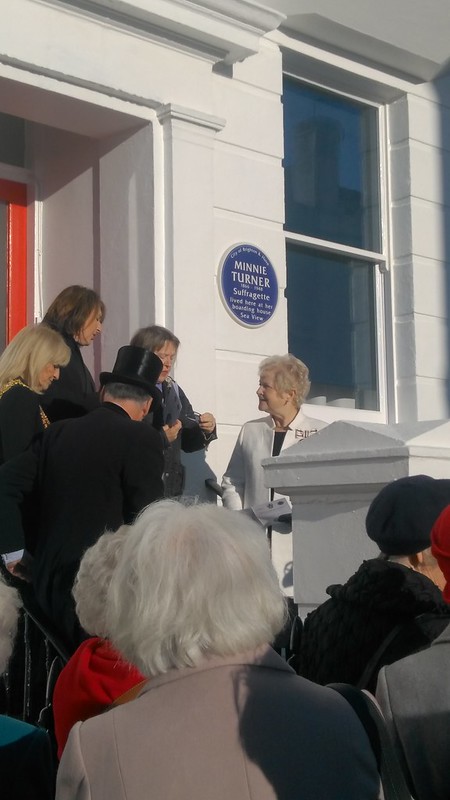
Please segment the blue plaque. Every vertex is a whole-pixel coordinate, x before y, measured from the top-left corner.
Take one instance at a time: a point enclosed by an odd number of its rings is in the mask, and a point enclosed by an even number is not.
[[[245,244],[236,244],[227,251],[222,259],[219,271],[218,279],[222,299],[227,310],[234,319],[242,325],[249,327],[258,327],[267,323],[275,311],[278,299],[278,284],[274,268],[265,253],[253,245]]]

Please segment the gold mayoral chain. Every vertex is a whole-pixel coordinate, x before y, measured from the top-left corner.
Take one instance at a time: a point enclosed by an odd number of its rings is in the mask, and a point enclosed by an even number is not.
[[[0,398],[11,388],[16,385],[19,385],[32,391],[27,385],[21,378],[15,378],[6,383],[0,390]],[[50,421],[40,404],[39,407],[39,411],[42,424],[44,428],[48,428],[50,425]]]

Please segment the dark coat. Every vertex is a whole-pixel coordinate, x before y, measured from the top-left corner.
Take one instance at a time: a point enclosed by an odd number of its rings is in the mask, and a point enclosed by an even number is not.
[[[114,531],[123,523],[130,523],[144,507],[163,496],[162,470],[163,460],[160,438],[156,432],[138,422],[132,421],[126,412],[116,404],[107,403],[81,418],[59,422],[51,426],[43,437],[39,463],[39,481],[41,505],[38,541],[35,556],[34,584],[38,601],[49,617],[57,622],[65,610],[69,619],[73,612],[73,603],[70,592],[82,554],[106,530]]]
[[[334,682],[346,682],[357,686],[367,665],[387,636],[398,624],[403,624],[402,632],[391,649],[383,654],[378,669],[385,664],[390,663],[420,648],[423,644],[421,636],[414,626],[406,625],[420,614],[436,614],[442,617],[431,634],[431,639],[438,635],[448,622],[445,617],[449,610],[438,587],[425,576],[397,563],[374,558],[363,563],[358,570],[345,584],[328,587],[327,593],[332,597],[307,616],[304,625],[298,659],[298,671],[300,675],[323,685]],[[375,691],[376,673],[365,688]]]
[[[51,800],[54,796],[55,770],[48,733],[44,730],[12,717],[0,716],[0,764],[3,785],[2,796],[8,800]]]
[[[51,422],[59,420],[80,416],[99,406],[100,402],[98,393],[96,391],[94,381],[82,358],[81,349],[72,336],[60,333],[71,352],[70,360],[66,367],[61,367],[59,380],[52,382],[43,399],[43,407]]]
[[[31,444],[35,436],[44,431],[44,425],[42,420],[40,406],[43,397],[26,386],[16,384],[7,390],[0,399],[0,464],[5,462],[26,450]]]
[[[54,423],[43,435],[39,446],[0,468],[0,528],[11,550],[21,546],[21,518],[18,509],[21,498],[31,490],[37,477],[41,507],[36,515],[37,540],[34,549],[35,560],[33,581],[39,605],[58,628],[70,647],[79,643],[80,637],[71,594],[71,588],[82,554],[106,530],[114,531],[123,523],[130,523],[144,507],[163,496],[163,452],[159,434],[151,428],[132,420],[122,408],[112,403],[106,403],[83,417]]]
[[[42,396],[24,385],[17,384],[5,391],[0,400],[0,465],[26,452],[36,440],[45,430],[41,406]],[[34,531],[35,525],[36,501],[36,490],[33,488],[23,499],[17,512],[21,527],[27,531]],[[17,547],[8,545],[8,541],[4,541],[5,548],[0,551],[5,553],[23,549],[25,543],[21,537]],[[3,533],[9,536],[14,531],[7,529]],[[29,541],[27,549],[32,550],[33,544]]]
[[[400,660],[382,669],[379,676],[376,694],[386,720],[398,757],[409,779],[414,798],[418,800],[447,800],[450,796],[450,771],[448,767],[448,759],[450,748],[450,684],[448,677],[450,670],[450,624],[440,636],[436,638],[429,648]]]
[[[192,453],[206,448],[212,440],[217,439],[216,428],[209,434],[203,432],[197,421],[191,404],[184,392],[174,380],[162,382],[162,401],[159,409],[149,416],[149,421],[160,433],[164,449],[164,492],[166,497],[176,497],[182,494],[184,486],[184,468],[181,462],[181,451]],[[173,425],[178,419],[182,422],[182,428],[174,442],[170,443],[161,427],[165,425]]]

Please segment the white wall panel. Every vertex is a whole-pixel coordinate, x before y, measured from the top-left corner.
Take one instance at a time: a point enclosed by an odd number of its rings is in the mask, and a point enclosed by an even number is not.
[[[283,197],[284,181],[280,160],[240,149],[219,144],[215,153],[215,204],[217,208],[248,216],[263,219],[269,222],[283,222],[284,212],[279,199]]]
[[[448,380],[442,380],[422,378],[418,378],[416,390],[417,396],[417,418],[421,420],[434,419],[448,419],[450,416],[450,404]]]
[[[444,380],[448,375],[449,368],[448,359],[448,340],[449,336],[447,320],[433,316],[417,315],[415,318],[416,356],[416,371],[418,376],[440,380]]]

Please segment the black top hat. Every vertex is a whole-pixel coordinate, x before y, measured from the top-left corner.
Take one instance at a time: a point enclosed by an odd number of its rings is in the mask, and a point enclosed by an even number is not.
[[[101,386],[114,382],[137,386],[147,391],[154,400],[161,402],[161,392],[157,389],[156,384],[163,367],[161,359],[154,353],[144,348],[131,345],[126,345],[119,348],[112,372],[100,372],[100,382]]]

